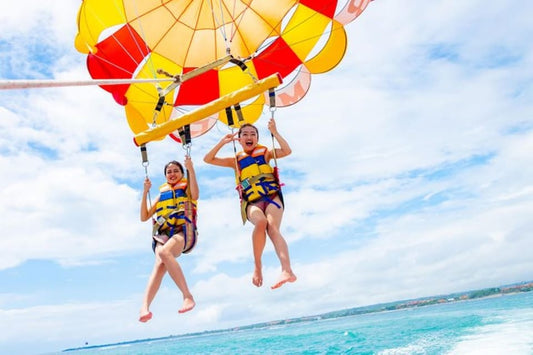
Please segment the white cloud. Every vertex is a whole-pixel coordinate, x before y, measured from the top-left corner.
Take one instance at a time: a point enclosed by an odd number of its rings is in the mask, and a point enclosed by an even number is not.
[[[29,337],[51,349],[159,336],[242,325],[400,299],[491,286],[530,278],[533,198],[531,67],[532,51],[529,42],[531,4],[498,1],[488,6],[482,1],[397,3],[382,0],[372,2],[360,18],[348,26],[350,44],[344,61],[331,73],[315,76],[308,96],[296,106],[275,111],[279,129],[290,142],[294,154],[279,161],[287,208],[281,229],[288,241],[298,281],[273,292],[267,288],[278,276],[279,263],[269,242],[264,253],[265,285],[260,290],[251,285],[251,224],[242,227],[232,171],[210,167],[202,162],[203,155],[226,131],[221,125],[194,141],[192,153],[202,190],[199,205],[199,243],[194,252],[180,259],[198,305],[192,313],[177,316],[179,294],[172,283],[163,285],[152,307],[155,319],[144,325],[136,321],[148,268],[136,291],[125,296],[109,295],[109,302],[90,302],[66,294],[64,305],[30,296],[31,291],[1,290],[2,342],[17,347]],[[106,92],[96,87],[2,92],[0,98],[0,182],[1,212],[0,270],[18,272],[26,260],[49,259],[75,270],[124,257],[145,253],[150,225],[139,222],[138,212],[144,169],[121,109]],[[82,56],[72,48],[77,4],[27,2],[10,4],[10,17],[0,4],[0,28],[6,40],[17,37],[21,46],[10,45],[7,55],[10,70],[20,65],[19,77],[87,78]],[[164,162],[185,155],[179,144],[166,141],[148,144],[153,192],[161,181]],[[44,71],[25,64],[32,55],[30,46],[42,39],[42,45],[59,56]],[[260,120],[261,137],[268,143],[268,134]],[[64,338],[67,329],[79,329],[72,337]],[[28,290],[32,280],[19,280]],[[507,26],[494,26],[512,17]]]

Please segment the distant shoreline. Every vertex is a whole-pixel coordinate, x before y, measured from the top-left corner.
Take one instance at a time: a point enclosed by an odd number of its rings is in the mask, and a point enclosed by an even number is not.
[[[249,330],[288,324],[345,317],[350,316],[393,311],[449,303],[488,298],[494,298],[509,295],[533,291],[533,281],[528,281],[509,285],[455,293],[450,294],[425,297],[414,299],[397,301],[335,311],[309,316],[272,321],[237,327],[222,329],[197,332],[153,338],[149,338],[105,344],[97,345],[87,345],[82,347],[70,348],[61,351],[64,352],[111,347],[145,342],[214,334],[235,331]]]

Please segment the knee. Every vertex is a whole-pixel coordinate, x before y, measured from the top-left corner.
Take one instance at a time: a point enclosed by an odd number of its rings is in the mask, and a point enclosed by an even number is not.
[[[156,267],[158,270],[159,271],[164,270],[166,269],[164,264],[163,260],[159,257],[158,257],[158,261],[156,263]],[[158,252],[158,256],[159,256],[159,254]]]
[[[180,255],[183,248],[183,241],[181,244],[178,240],[178,243],[173,243],[175,244],[171,245],[167,242],[167,244],[161,248],[159,248],[157,255],[161,260],[162,264],[166,265],[168,262],[173,260]]]
[[[157,250],[157,255],[160,259],[162,263],[163,264],[172,257],[172,256],[169,250],[167,250],[163,247],[162,247]]]
[[[255,221],[255,228],[261,230],[266,230],[267,228],[268,222],[266,218],[262,218]]]
[[[275,225],[271,224],[270,223],[267,227],[267,234],[268,234],[270,238],[279,236],[280,234],[279,230]]]

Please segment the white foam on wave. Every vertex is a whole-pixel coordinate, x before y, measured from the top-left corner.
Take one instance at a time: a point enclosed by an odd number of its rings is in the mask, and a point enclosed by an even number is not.
[[[423,354],[427,354],[431,352],[427,351],[436,345],[434,344],[440,343],[439,339],[431,336],[430,337],[426,336],[426,337],[419,339],[416,341],[407,345],[394,348],[388,349],[378,352],[378,355],[404,355]]]
[[[406,355],[419,354],[423,354],[425,353],[425,349],[423,345],[419,344],[409,344],[409,345],[392,349],[388,349],[378,352],[378,355]]]
[[[526,354],[528,355],[533,354],[533,310],[528,309],[505,316],[502,323],[496,324],[489,324],[476,328],[474,334],[463,336],[448,355],[458,355],[467,354],[472,355],[481,354],[485,355],[490,354],[510,354],[517,355]]]

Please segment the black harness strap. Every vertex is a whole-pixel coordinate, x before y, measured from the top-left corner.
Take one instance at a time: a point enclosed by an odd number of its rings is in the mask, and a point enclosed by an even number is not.
[[[183,145],[185,146],[191,144],[191,138],[190,125],[186,125],[184,126],[179,128],[178,131]]]
[[[234,105],[235,112],[236,112],[239,123],[239,126],[243,124],[244,120],[244,117],[242,112],[241,107],[239,103],[238,103]]]
[[[233,114],[231,108],[232,107],[226,107],[225,109],[226,115],[228,122],[228,126],[232,127],[233,125],[234,127],[234,123]]]

